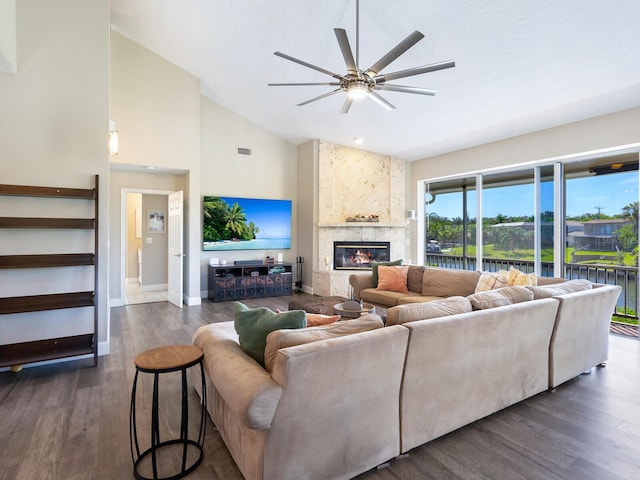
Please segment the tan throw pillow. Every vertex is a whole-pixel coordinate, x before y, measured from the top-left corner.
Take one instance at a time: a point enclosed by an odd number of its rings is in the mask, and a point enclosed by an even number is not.
[[[308,313],[306,314],[307,322],[307,327],[331,324],[339,320],[342,317],[339,315],[326,315],[320,314]]]
[[[265,369],[271,373],[279,349],[318,341],[350,335],[383,327],[383,323],[379,316],[373,315],[365,315],[356,319],[325,325],[296,330],[299,335],[290,335],[294,330],[283,329],[272,332],[267,336],[264,354],[265,364]]]
[[[592,289],[592,284],[589,280],[579,279],[571,280],[561,283],[552,284],[544,286],[527,286],[526,288],[530,290],[533,294],[535,299],[549,298],[555,296],[586,290]]]
[[[402,293],[408,293],[407,282],[408,266],[384,266],[380,265],[378,268],[378,283],[377,290],[381,290]]]
[[[535,295],[526,287],[522,286],[512,286],[484,292],[475,293],[467,297],[471,303],[473,310],[480,310],[498,307],[533,300]]]
[[[506,276],[508,281],[508,286],[520,286],[537,285],[537,277],[535,273],[527,274],[513,267],[511,267],[508,272],[504,270],[500,270],[498,273]]]
[[[387,312],[386,325],[402,324],[408,322],[419,320],[437,318],[457,314],[471,312],[472,308],[470,301],[466,297],[454,296],[445,299],[421,303],[405,304],[392,307]]]
[[[408,290],[413,292],[420,293],[422,292],[422,288],[423,276],[425,268],[424,266],[416,265],[409,265],[407,277],[407,286]]]
[[[508,278],[504,275],[499,272],[486,272],[481,274],[481,275],[476,286],[475,293],[492,290],[508,286]]]
[[[479,271],[459,270],[441,268],[425,267],[423,278],[422,295],[429,296],[445,297],[456,296],[467,296],[474,293],[477,284],[481,274]]]

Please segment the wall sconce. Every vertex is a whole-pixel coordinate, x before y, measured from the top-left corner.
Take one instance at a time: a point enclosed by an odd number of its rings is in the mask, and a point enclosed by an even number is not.
[[[118,137],[118,132],[115,127],[115,122],[110,120],[109,123],[109,155],[118,155],[119,144]]]
[[[412,220],[416,220],[417,216],[416,215],[416,211],[414,210],[408,210],[407,213],[407,219]]]

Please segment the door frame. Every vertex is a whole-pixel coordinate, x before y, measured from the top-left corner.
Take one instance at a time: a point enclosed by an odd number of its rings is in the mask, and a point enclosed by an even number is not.
[[[154,195],[165,195],[168,199],[169,194],[175,192],[168,190],[161,190],[137,188],[121,188],[120,215],[120,225],[121,229],[120,242],[120,298],[123,305],[125,304],[126,292],[126,262],[125,264],[126,252],[127,224],[127,212],[126,208],[127,204],[127,193],[136,193]],[[168,256],[165,257],[168,264]]]

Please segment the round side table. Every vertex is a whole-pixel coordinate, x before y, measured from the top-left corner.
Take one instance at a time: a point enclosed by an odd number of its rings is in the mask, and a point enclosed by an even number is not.
[[[130,444],[135,477],[140,480],[175,480],[183,477],[192,472],[202,462],[206,420],[206,390],[204,372],[202,361],[204,355],[201,348],[193,345],[173,345],[153,349],[146,351],[135,358],[136,371],[132,388],[130,414]],[[182,391],[180,431],[179,438],[160,441],[159,411],[159,377],[161,373],[175,372],[180,370],[182,381]],[[136,416],[136,395],[138,376],[140,372],[154,374],[151,421],[151,446],[145,450],[141,452],[138,440]],[[189,439],[188,430],[188,423],[187,368],[200,364],[202,387],[202,397],[200,417],[200,424],[197,440]],[[164,447],[176,446],[182,450],[181,467],[180,471],[172,475],[162,477],[158,477],[158,456]],[[145,477],[139,471],[140,463],[150,454],[153,477]],[[188,450],[196,448],[197,458],[187,466]]]

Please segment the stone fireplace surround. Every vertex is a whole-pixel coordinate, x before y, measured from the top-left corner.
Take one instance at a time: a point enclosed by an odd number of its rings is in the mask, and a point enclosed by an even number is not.
[[[333,247],[335,241],[377,241],[390,242],[390,260],[405,258],[408,235],[408,226],[405,217],[405,161],[383,155],[319,141],[318,161],[317,222],[314,226],[317,250],[317,263],[314,267],[313,278],[313,293],[318,295],[350,297],[349,276],[354,270],[334,270]],[[346,222],[346,218],[360,215],[367,216],[377,214],[380,222]]]

